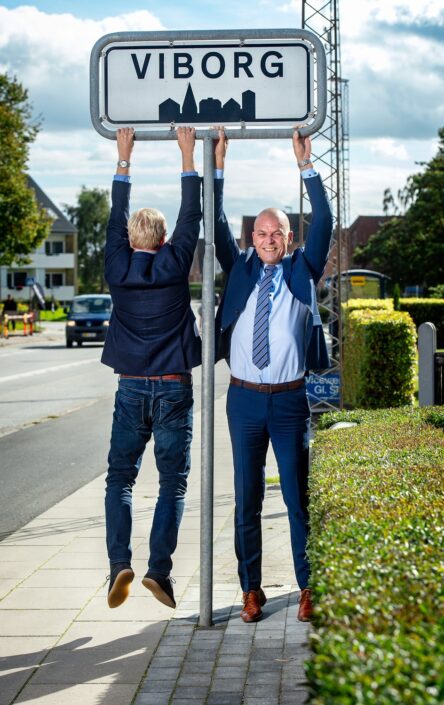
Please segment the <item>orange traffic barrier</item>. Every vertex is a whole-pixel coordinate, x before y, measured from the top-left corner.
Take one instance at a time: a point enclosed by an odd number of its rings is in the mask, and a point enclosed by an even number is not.
[[[20,314],[4,314],[3,319],[3,334],[4,338],[9,338],[9,327],[8,325],[9,321],[23,321],[23,332],[24,336],[33,335],[34,331],[34,316],[33,312],[28,313]]]

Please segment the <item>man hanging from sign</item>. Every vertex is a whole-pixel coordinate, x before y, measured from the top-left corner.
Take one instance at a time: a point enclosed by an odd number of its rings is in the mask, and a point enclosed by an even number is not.
[[[312,612],[308,559],[306,555],[308,528],[307,492],[309,427],[310,415],[305,387],[305,374],[308,369],[324,369],[330,366],[316,300],[315,286],[320,279],[327,261],[332,231],[332,215],[321,180],[311,162],[311,142],[295,130],[292,141],[294,153],[312,205],[312,219],[305,246],[288,255],[287,248],[293,239],[288,218],[283,211],[273,208],[262,210],[254,221],[253,247],[244,252],[240,250],[230,229],[223,207],[223,174],[227,145],[224,132],[221,128],[215,146],[215,235],[216,255],[228,278],[216,319],[216,359],[226,358],[230,365],[231,377],[227,400],[227,412],[233,453],[235,492],[235,548],[238,561],[238,572],[243,593],[242,620],[252,623],[261,618],[266,598],[261,586],[261,515],[265,486],[264,468],[270,439],[278,464],[282,493],[288,512],[294,567],[301,594],[298,619],[309,622]]]
[[[129,217],[129,170],[135,132],[130,128],[117,129],[118,166],[112,189],[112,207],[107,232],[105,255],[105,274],[113,301],[113,311],[101,361],[112,367],[120,376],[115,402],[105,497],[107,547],[110,564],[109,607],[117,607],[127,598],[134,575],[131,565],[132,493],[147,442],[154,436],[154,450],[159,477],[159,492],[150,537],[150,553],[147,572],[142,582],[163,604],[175,607],[171,575],[172,555],[176,547],[190,467],[190,448],[192,433],[192,408],[193,402],[191,369],[201,363],[201,343],[190,301],[188,278],[199,233],[201,216],[200,181],[194,166],[195,129],[181,126],[177,131],[178,144],[182,154],[182,202],[173,236],[166,242],[166,224],[164,216],[155,209],[143,208]]]

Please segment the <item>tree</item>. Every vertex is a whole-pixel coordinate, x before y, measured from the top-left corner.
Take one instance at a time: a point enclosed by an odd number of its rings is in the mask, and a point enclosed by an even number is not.
[[[31,107],[28,101],[28,93],[15,78],[9,78],[7,74],[0,74],[0,265],[9,265],[13,263],[26,261],[27,255],[37,248],[49,233],[51,221],[46,212],[37,202],[33,191],[28,187],[25,173],[29,154],[29,146],[35,139],[40,125],[31,122]]]
[[[419,164],[425,167],[424,171],[410,176],[404,188],[398,192],[396,200],[389,188],[385,191],[383,205],[385,214],[392,212],[393,218],[382,225],[364,247],[357,248],[354,254],[354,259],[358,264],[370,266],[391,277],[393,282],[399,282],[402,286],[418,284],[428,287],[442,283],[444,279],[444,127],[438,133],[440,138],[437,155],[428,163],[423,162]]]
[[[71,221],[77,229],[78,233],[79,293],[103,293],[105,289],[104,270],[104,253],[106,237],[106,229],[110,211],[109,204],[109,192],[98,188],[89,189],[83,186],[78,197],[77,206],[64,205],[65,211]]]

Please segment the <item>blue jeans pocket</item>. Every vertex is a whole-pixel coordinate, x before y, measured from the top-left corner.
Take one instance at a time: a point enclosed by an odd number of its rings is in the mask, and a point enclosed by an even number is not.
[[[190,425],[192,412],[193,400],[192,396],[189,392],[184,398],[174,399],[169,399],[161,398],[159,406],[159,424],[166,429],[177,429],[184,428]]]
[[[116,417],[119,423],[132,429],[140,429],[144,424],[143,406],[144,406],[143,398],[131,394],[131,392],[123,391],[120,388],[116,393],[115,408]]]

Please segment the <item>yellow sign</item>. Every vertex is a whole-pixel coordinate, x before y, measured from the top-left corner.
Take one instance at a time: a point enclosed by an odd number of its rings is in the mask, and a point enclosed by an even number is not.
[[[366,281],[364,276],[352,276],[351,278],[351,282],[352,286],[364,286]]]

